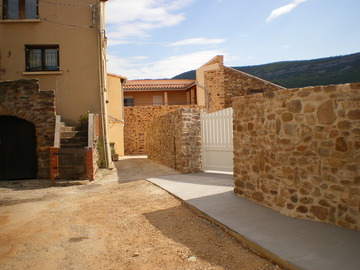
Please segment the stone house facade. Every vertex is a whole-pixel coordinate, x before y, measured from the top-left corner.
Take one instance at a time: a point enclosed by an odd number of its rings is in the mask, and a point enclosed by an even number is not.
[[[56,114],[55,111],[55,91],[51,90],[45,91],[40,91],[38,80],[33,79],[31,80],[21,80],[0,82],[0,123],[2,118],[9,117],[22,119],[29,124],[35,126],[34,133],[14,134],[14,132],[10,133],[11,138],[5,134],[6,130],[0,129],[0,153],[1,165],[11,166],[11,168],[1,167],[0,178],[15,178],[23,177],[27,178],[27,172],[23,173],[24,165],[34,163],[35,167],[30,173],[29,177],[45,178],[49,178],[49,149],[54,145],[54,131]],[[25,140],[32,135],[36,138],[35,145],[35,156],[29,157],[26,152],[32,152],[31,145],[29,150],[26,144],[18,148],[19,141]],[[37,174],[31,175],[33,170]],[[11,140],[15,137],[16,141]],[[6,158],[6,165],[4,162]]]
[[[262,79],[232,68],[224,66],[223,61],[223,56],[217,56],[196,70],[197,90],[197,97],[199,101],[199,105],[206,107],[208,112],[215,112],[232,106],[232,98],[238,96],[242,96],[271,91],[281,90],[285,88]]]

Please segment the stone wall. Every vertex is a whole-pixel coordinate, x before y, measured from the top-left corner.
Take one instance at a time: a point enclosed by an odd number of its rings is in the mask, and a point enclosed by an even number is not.
[[[322,86],[279,91],[234,98],[233,102],[234,116],[234,170],[235,192],[242,196],[292,217],[297,217],[324,222],[360,231],[360,82],[351,84]]]
[[[286,89],[282,87],[256,77],[226,66],[220,65],[219,69],[209,70],[204,72],[204,76],[205,86],[208,92],[208,100],[209,112],[215,112],[232,106],[232,98],[236,96],[243,96],[258,92],[264,92],[280,90],[281,89]]]
[[[147,149],[148,158],[161,163],[182,173],[191,173],[201,171],[201,148],[200,115],[200,109],[187,108],[183,108],[178,110],[174,111],[155,119],[149,123],[147,133]]]
[[[29,121],[35,125],[37,142],[38,166],[38,178],[49,178],[49,163],[49,148],[54,145],[55,123],[56,119],[55,106],[55,95],[54,91],[39,91],[39,81],[34,79],[30,80],[4,81],[0,83],[0,115],[14,116]]]
[[[125,155],[143,155],[147,153],[146,148],[146,138],[147,130],[146,132],[147,125],[150,121],[158,117],[181,108],[193,108],[197,106],[186,106],[182,105],[180,106],[126,106],[124,109],[125,122],[124,131],[124,149]]]

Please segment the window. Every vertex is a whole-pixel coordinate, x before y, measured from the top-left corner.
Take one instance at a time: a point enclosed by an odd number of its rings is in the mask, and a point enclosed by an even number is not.
[[[153,106],[158,106],[163,105],[162,96],[153,96]]]
[[[28,19],[37,19],[38,17],[38,0],[3,0],[3,19],[15,20]]]
[[[125,96],[124,99],[124,106],[134,106],[134,100],[132,96]]]
[[[25,45],[26,65],[26,71],[59,71],[59,45]]]

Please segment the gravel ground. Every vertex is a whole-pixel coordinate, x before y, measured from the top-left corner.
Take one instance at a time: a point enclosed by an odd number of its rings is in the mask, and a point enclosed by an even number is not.
[[[269,269],[280,269],[278,266],[255,254],[234,238],[193,211],[176,198],[145,180],[135,180],[122,183],[102,180],[86,185],[61,187],[50,187],[40,181],[15,182],[0,182],[0,269],[152,269]]]

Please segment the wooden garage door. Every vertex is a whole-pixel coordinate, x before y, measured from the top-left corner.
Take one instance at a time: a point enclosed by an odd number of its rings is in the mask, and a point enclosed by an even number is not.
[[[36,138],[36,133],[34,124],[20,118],[9,116],[0,116],[0,180],[31,179],[37,178],[37,161]]]

